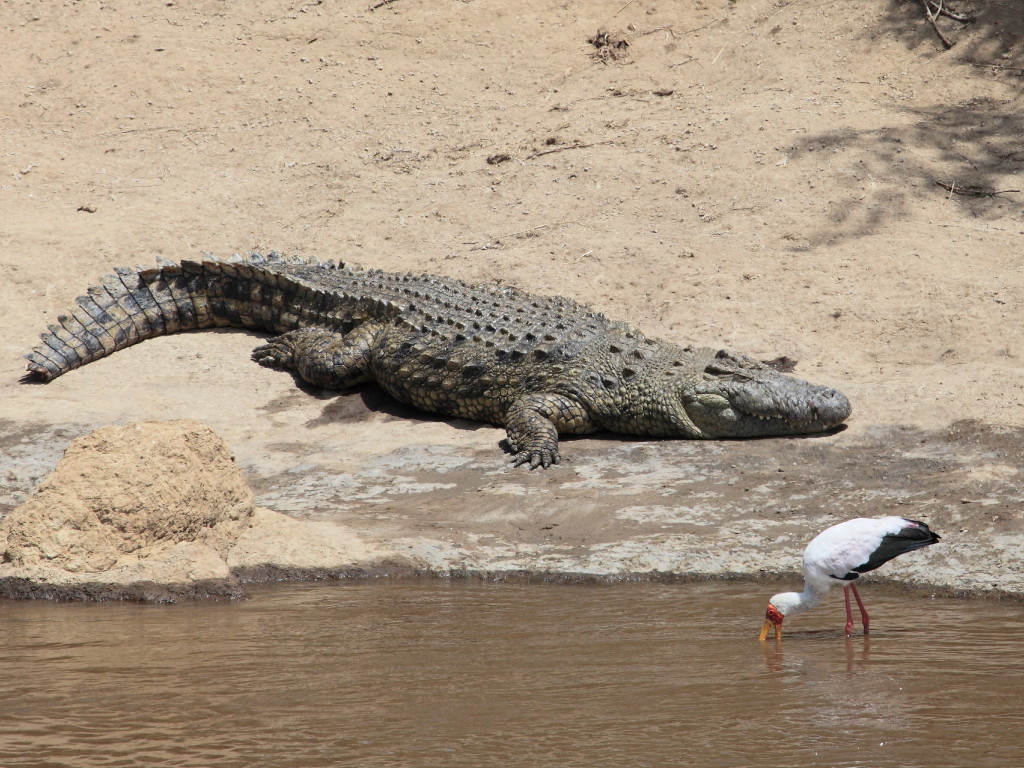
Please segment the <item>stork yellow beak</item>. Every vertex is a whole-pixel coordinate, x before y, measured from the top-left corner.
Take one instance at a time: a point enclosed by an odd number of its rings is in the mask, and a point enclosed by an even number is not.
[[[759,634],[758,639],[763,642],[766,638],[770,630],[774,627],[775,639],[778,642],[781,638],[781,628],[783,617],[781,613],[770,604],[767,610],[765,619]]]

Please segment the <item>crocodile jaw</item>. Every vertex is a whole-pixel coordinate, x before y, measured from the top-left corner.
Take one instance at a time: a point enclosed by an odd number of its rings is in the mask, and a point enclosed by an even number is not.
[[[682,397],[682,405],[695,437],[706,438],[752,437],[794,435],[824,432],[836,428],[850,416],[852,408],[848,399],[836,389],[812,384],[780,373],[769,367],[748,358],[729,356],[723,363],[722,352],[705,370],[704,378],[692,385]]]
[[[828,431],[842,424],[849,416],[852,409],[846,397],[834,389],[805,385],[808,389],[800,394],[785,394],[781,397],[773,397],[776,393],[757,392],[758,397],[753,400],[748,392],[734,390],[726,394],[707,393],[696,396],[684,403],[686,414],[696,433],[695,438],[759,437],[807,434]]]

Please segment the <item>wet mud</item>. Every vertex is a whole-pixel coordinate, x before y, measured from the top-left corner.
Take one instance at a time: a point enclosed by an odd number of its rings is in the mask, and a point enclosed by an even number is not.
[[[934,433],[896,426],[865,430],[855,440],[844,432],[819,437],[733,441],[645,441],[606,436],[564,440],[562,464],[543,472],[510,467],[498,447],[501,431],[466,422],[433,420],[381,400],[372,392],[330,400],[318,419],[333,422],[332,440],[312,443],[295,429],[292,439],[230,445],[260,505],[300,519],[347,525],[369,541],[385,544],[397,559],[370,570],[305,571],[265,568],[238,574],[245,582],[411,574],[556,580],[733,578],[794,579],[803,547],[822,528],[850,517],[895,514],[926,521],[944,537],[941,545],[889,564],[870,578],[928,587],[949,594],[1024,594],[1024,560],[1020,554],[1021,432],[964,420]],[[57,457],[60,442],[85,429],[70,424],[34,431],[28,424],[6,424],[0,449],[8,457],[2,501],[7,511],[23,497]],[[335,420],[339,412],[353,409],[382,435],[412,420],[449,439],[416,442],[375,453],[346,451],[347,424]]]

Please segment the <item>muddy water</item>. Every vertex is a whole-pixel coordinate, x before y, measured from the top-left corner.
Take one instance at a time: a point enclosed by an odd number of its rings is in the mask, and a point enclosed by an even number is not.
[[[1024,654],[1020,653],[1021,606],[1011,603],[948,600],[863,589],[874,627],[871,637],[842,638],[841,592],[827,605],[793,623],[780,646],[757,643],[755,637],[772,585],[726,584],[531,585],[424,581],[264,588],[244,602],[163,606],[0,602],[0,766],[361,766],[583,767],[622,766],[1020,766],[1024,760]]]

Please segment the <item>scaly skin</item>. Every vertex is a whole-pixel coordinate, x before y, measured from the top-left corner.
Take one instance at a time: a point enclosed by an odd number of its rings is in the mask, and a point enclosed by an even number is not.
[[[850,416],[850,403],[840,392],[787,376],[756,360],[708,348],[686,347],[648,338],[625,323],[610,320],[573,301],[558,297],[543,297],[496,285],[471,285],[450,278],[358,270],[312,260],[255,254],[226,260],[163,262],[155,268],[119,269],[77,300],[77,306],[53,325],[27,357],[30,376],[45,381],[146,338],[200,328],[231,326],[278,334],[252,353],[259,364],[291,369],[315,386],[342,390],[363,382],[376,382],[397,399],[421,410],[505,426],[514,463],[546,467],[559,462],[558,435],[610,431],[627,434],[675,438],[740,438],[804,434],[831,430]]]

